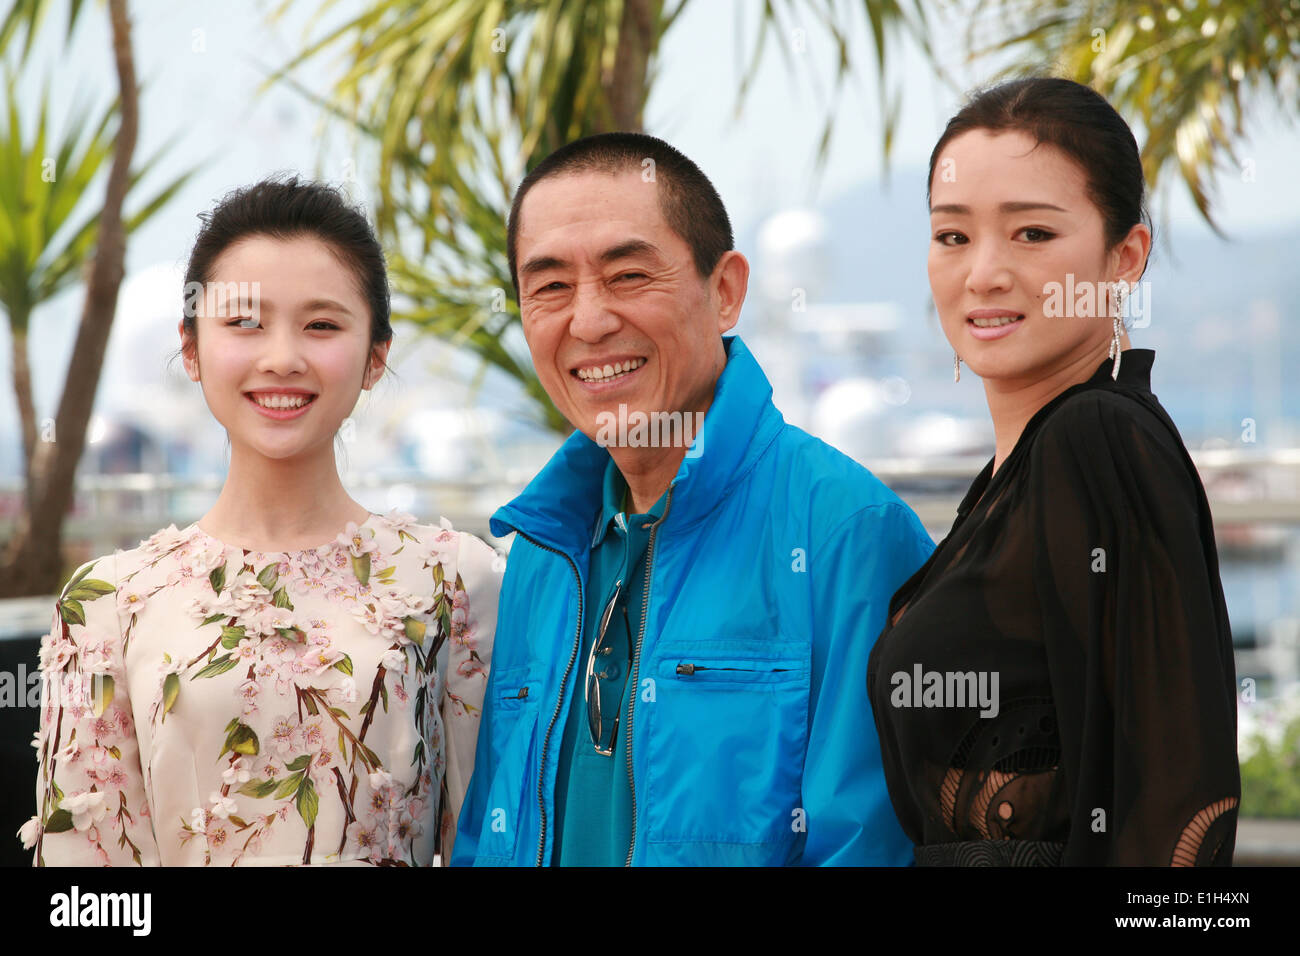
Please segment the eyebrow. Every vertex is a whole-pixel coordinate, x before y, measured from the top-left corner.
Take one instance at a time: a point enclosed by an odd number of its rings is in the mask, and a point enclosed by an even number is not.
[[[272,314],[276,312],[276,307],[273,301],[259,298],[241,297],[225,300],[221,303],[225,310],[250,311],[254,309],[264,310]],[[299,311],[304,312],[329,311],[350,317],[354,314],[349,308],[335,300],[328,298],[316,298],[303,303]]]
[[[606,263],[641,254],[655,254],[658,250],[653,244],[645,240],[633,239],[606,249],[599,257],[599,261]]]
[[[1068,212],[1068,210],[1050,203],[1042,202],[1016,201],[1008,201],[1000,204],[998,208],[1000,212],[1009,213],[1042,210],[1051,210],[1061,212]],[[932,215],[937,213],[967,215],[971,213],[970,207],[962,204],[943,204],[932,206],[930,210]]]
[[[338,312],[347,315],[352,315],[352,311],[344,305],[334,300],[327,298],[316,298],[303,304],[301,311],[319,311],[324,310]]]
[[[597,258],[599,262],[605,264],[637,255],[647,254],[654,255],[658,253],[658,248],[651,242],[641,239],[632,239],[617,244],[602,251]],[[570,264],[567,261],[554,256],[539,256],[526,261],[519,270],[521,276],[530,275],[551,269],[562,268]]]

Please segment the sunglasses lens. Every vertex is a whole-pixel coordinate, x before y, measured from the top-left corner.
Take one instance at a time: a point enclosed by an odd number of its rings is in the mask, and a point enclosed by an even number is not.
[[[595,672],[588,678],[587,693],[587,714],[591,738],[594,744],[600,749],[607,749],[601,747],[601,732],[602,728],[600,698],[600,680]]]
[[[586,691],[587,713],[590,734],[593,745],[601,753],[607,755],[612,753],[622,695],[626,685],[626,676],[630,669],[631,639],[626,609],[618,604],[622,586],[620,581],[602,615],[599,631],[588,662]],[[622,621],[611,630],[611,622],[616,614]],[[622,659],[615,652],[615,641],[624,653]],[[607,724],[602,715],[611,715]],[[603,707],[601,698],[602,692],[606,697]]]

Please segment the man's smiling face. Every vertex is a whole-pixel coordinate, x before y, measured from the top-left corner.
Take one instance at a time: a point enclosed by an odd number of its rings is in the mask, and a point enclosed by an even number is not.
[[[735,325],[738,313],[715,288],[722,261],[709,279],[699,276],[688,243],[668,226],[662,213],[657,182],[644,182],[638,169],[615,173],[593,172],[562,173],[538,182],[525,196],[521,209],[516,255],[522,324],[540,381],[560,412],[576,427],[594,440],[602,411],[617,414],[620,403],[631,413],[706,411],[726,359],[720,335]]]

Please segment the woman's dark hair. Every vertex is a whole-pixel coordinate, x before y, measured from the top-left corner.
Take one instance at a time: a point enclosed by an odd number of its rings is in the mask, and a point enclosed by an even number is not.
[[[1067,79],[1040,76],[1012,80],[976,93],[948,123],[931,154],[927,184],[927,205],[938,157],[950,140],[970,130],[1023,131],[1040,143],[1050,143],[1076,162],[1085,173],[1088,195],[1102,214],[1107,249],[1115,247],[1139,221],[1151,225],[1144,206],[1145,183],[1138,146],[1128,125],[1103,96],[1088,87]]]
[[[210,213],[199,214],[203,225],[193,246],[186,270],[184,287],[189,302],[189,291],[207,284],[217,258],[234,243],[251,236],[266,236],[277,240],[309,235],[323,241],[355,277],[359,291],[368,304],[371,317],[371,347],[392,340],[390,295],[383,251],[365,215],[332,186],[291,177],[272,177],[228,193]],[[184,331],[191,341],[198,341],[194,308],[184,309]]]

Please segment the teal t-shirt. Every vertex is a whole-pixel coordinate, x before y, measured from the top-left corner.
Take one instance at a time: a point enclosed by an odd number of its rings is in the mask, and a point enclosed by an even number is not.
[[[552,864],[564,866],[623,866],[631,843],[632,797],[625,746],[626,718],[633,688],[631,678],[633,662],[625,655],[626,640],[607,641],[614,648],[600,663],[615,683],[626,675],[612,756],[597,753],[590,736],[585,692],[587,661],[598,634],[602,615],[621,581],[621,593],[609,628],[622,628],[622,608],[626,608],[633,655],[642,624],[646,552],[651,525],[663,515],[666,492],[646,514],[626,515],[623,503],[627,485],[611,457],[604,476],[603,501],[593,544],[585,598],[583,641],[575,664],[558,764],[555,793],[555,833]]]

